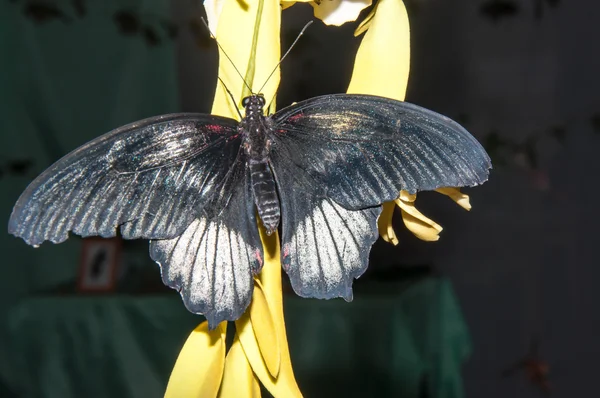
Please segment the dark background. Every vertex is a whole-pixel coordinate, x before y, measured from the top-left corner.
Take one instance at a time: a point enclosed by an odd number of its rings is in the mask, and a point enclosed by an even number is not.
[[[407,100],[459,120],[485,145],[495,166],[488,183],[468,191],[474,209],[469,214],[438,193],[423,193],[416,203],[421,211],[445,227],[439,242],[423,243],[404,230],[400,217],[394,221],[401,244],[395,248],[380,241],[373,248],[368,274],[355,283],[355,297],[372,282],[389,276],[404,281],[401,271],[424,268],[429,278],[442,278],[451,282],[471,337],[471,356],[465,363],[463,378],[466,397],[540,397],[540,390],[526,378],[524,368],[505,378],[501,373],[533,350],[548,367],[552,397],[596,397],[600,324],[596,284],[600,276],[597,257],[599,212],[596,204],[600,123],[600,59],[598,55],[600,5],[597,1],[503,0],[471,1],[407,0],[411,25],[411,73]],[[27,183],[53,161],[75,147],[119,125],[147,116],[178,111],[210,112],[216,71],[216,48],[192,20],[200,8],[192,1],[113,1],[101,6],[78,2],[31,2],[14,0],[0,3],[0,102],[2,218],[6,223],[12,206]],[[11,236],[2,236],[0,246],[6,256],[0,309],[6,321],[0,335],[0,368],[7,390],[19,390],[19,384],[36,382],[34,376],[23,377],[18,369],[14,308],[35,296],[73,294],[79,251],[79,240],[33,250]],[[352,36],[356,23],[337,28],[316,21],[283,65],[278,106],[320,94],[345,91],[352,71],[351,67],[360,39]],[[128,267],[120,285],[121,293],[161,293],[159,275],[147,256],[145,243],[128,243],[125,252]],[[312,14],[311,6],[299,4],[283,12],[282,38],[285,49]],[[190,329],[183,329],[178,337],[181,342]],[[33,3],[57,6],[30,7]]]

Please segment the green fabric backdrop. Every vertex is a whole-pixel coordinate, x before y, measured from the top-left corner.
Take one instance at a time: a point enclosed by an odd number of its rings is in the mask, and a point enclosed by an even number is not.
[[[449,282],[443,279],[427,278],[403,288],[393,285],[388,294],[382,295],[356,293],[352,304],[339,299],[327,301],[302,299],[291,295],[285,297],[285,314],[292,360],[300,387],[306,397],[345,397],[462,398],[461,366],[471,349],[469,336]],[[177,294],[160,297],[42,297],[29,299],[14,308],[10,315],[11,344],[17,377],[12,381],[22,397],[48,398],[103,397],[143,398],[161,397],[176,357],[188,334],[203,318],[187,313]]]
[[[25,14],[27,2],[0,2],[0,188],[0,225],[6,226],[12,207],[20,194],[31,180],[53,162],[78,146],[118,126],[144,117],[175,111],[179,108],[174,44],[166,39],[160,46],[149,46],[140,36],[126,37],[120,34],[112,16],[116,10],[130,7],[148,16],[148,24],[157,25],[156,18],[169,15],[170,2],[162,0],[113,1],[86,1],[87,14],[79,20],[70,1],[55,2],[68,19],[66,23],[61,19],[49,19],[39,24]],[[43,244],[37,251],[8,234],[4,226],[0,238],[0,250],[4,258],[2,266],[2,287],[0,291],[0,375],[10,375],[12,359],[6,353],[5,317],[8,307],[26,294],[74,279],[79,253],[79,239],[72,238],[60,245]],[[9,164],[30,159],[31,167],[22,175],[11,172]],[[44,15],[29,11],[29,15]]]

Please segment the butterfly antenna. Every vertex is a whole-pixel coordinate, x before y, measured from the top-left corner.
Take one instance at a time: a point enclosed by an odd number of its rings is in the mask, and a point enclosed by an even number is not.
[[[253,93],[252,89],[250,87],[245,80],[245,79],[241,73],[237,68],[231,59],[220,44],[217,39],[215,34],[212,33],[206,20],[202,17],[201,19],[206,28],[211,35],[215,40],[216,43],[219,48],[229,61],[235,70],[242,80],[244,84],[248,89],[251,93]],[[235,100],[234,103],[236,103]]]
[[[300,38],[304,33],[309,26],[314,22],[311,20],[305,25],[289,48],[277,64],[271,73],[270,73],[265,82],[258,92],[260,93],[262,90],[266,85],[271,77],[296,44]]]
[[[243,119],[243,117],[237,106],[236,101],[233,95],[224,82],[219,76],[218,79],[224,87],[226,91],[230,97],[238,114],[240,117],[240,119]]]

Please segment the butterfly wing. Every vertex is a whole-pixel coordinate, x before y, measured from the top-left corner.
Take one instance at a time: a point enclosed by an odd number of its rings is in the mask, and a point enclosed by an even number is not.
[[[179,114],[148,119],[120,128],[76,150],[57,162],[36,179],[24,192],[15,206],[9,224],[9,231],[35,245],[47,240],[57,243],[67,239],[69,230],[83,236],[95,235],[114,236],[118,226],[124,238],[151,238],[150,253],[152,258],[160,264],[164,284],[179,291],[188,309],[193,312],[205,314],[213,329],[221,320],[238,318],[249,304],[252,292],[252,273],[259,271],[262,265],[262,248],[258,234],[245,159],[235,120],[206,115]]]
[[[398,198],[400,190],[414,192],[450,186],[455,187],[480,184],[486,180],[490,166],[489,158],[479,143],[464,129],[449,119],[418,106],[379,97],[359,95],[328,95],[301,102],[277,112],[271,119],[272,142],[271,163],[277,182],[282,209],[282,252],[283,266],[290,278],[294,290],[301,296],[322,298],[341,297],[352,299],[351,283],[366,269],[370,248],[378,236],[376,223],[381,211],[380,203]]]
[[[24,239],[28,244],[38,245],[47,240],[57,243],[67,240],[69,230],[81,236],[99,235],[105,237],[115,236],[119,225],[123,237],[128,239],[141,238],[163,239],[178,236],[215,197],[215,193],[219,192],[237,158],[241,140],[237,135],[237,123],[232,119],[196,114],[174,114],[147,119],[119,128],[79,148],[58,161],[31,183],[16,203],[9,222],[9,232]]]
[[[458,187],[478,185],[486,181],[491,167],[490,159],[478,141],[459,125],[448,118],[416,105],[375,96],[338,94],[318,97],[303,101],[281,110],[272,116],[273,142],[273,151],[281,151],[283,147],[290,157],[287,161],[309,174],[326,190],[328,196],[346,209],[359,209],[377,205],[397,198],[401,189],[412,193],[444,187]]]
[[[271,162],[278,188],[282,212],[282,266],[289,276],[294,292],[303,297],[327,298],[342,297],[348,301],[352,300],[352,281],[366,271],[370,249],[378,236],[377,227],[377,220],[381,211],[381,206],[358,210],[347,210],[327,196],[325,190],[308,174],[299,166],[289,161],[292,154],[284,147],[271,151]]]
[[[209,328],[214,329],[221,321],[239,319],[251,301],[253,285],[252,275],[259,272],[263,263],[263,253],[255,217],[255,209],[252,195],[249,175],[244,157],[243,150],[240,150],[240,157],[216,196],[220,198],[211,205],[216,211],[202,212],[179,237],[161,240],[152,240],[150,246],[150,255],[160,265],[163,283],[179,291],[188,310],[194,313],[204,314],[209,323]]]

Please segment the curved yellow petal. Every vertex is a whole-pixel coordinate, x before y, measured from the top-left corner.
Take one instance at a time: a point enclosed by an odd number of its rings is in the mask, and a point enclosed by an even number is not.
[[[277,233],[267,236],[261,224],[260,234],[264,250],[264,266],[258,277],[262,286],[273,320],[280,349],[280,367],[278,377],[271,376],[259,349],[257,342],[252,333],[247,332],[251,322],[236,321],[236,326],[242,347],[254,372],[266,389],[275,397],[302,397],[294,376],[289,351],[284,321],[281,279],[280,244]]]
[[[284,10],[290,7],[296,3],[298,2],[301,3],[309,3],[313,0],[281,0],[281,4],[282,10]]]
[[[385,202],[383,206],[381,214],[378,220],[378,230],[381,237],[387,242],[397,245],[399,242],[396,236],[392,226],[392,219],[395,207],[394,202]]]
[[[408,17],[404,4],[401,0],[380,0],[373,15],[368,18],[367,24],[361,24],[363,31],[368,25],[368,29],[362,41],[356,56],[352,78],[347,93],[371,94],[400,100],[404,100],[407,88],[410,66],[410,33]]]
[[[171,374],[165,394],[165,398],[181,398],[216,397],[221,383],[225,359],[225,338],[227,323],[223,322],[212,331],[208,331],[208,324],[205,320],[189,336],[180,352]]]
[[[414,205],[414,201],[416,200],[416,194],[409,194],[405,191],[401,191],[400,197],[394,201],[400,208],[402,213],[402,217],[405,225],[412,233],[420,239],[427,241],[437,241],[439,238],[439,233],[444,229],[438,224],[428,218],[418,211]]]
[[[435,241],[439,240],[439,234],[443,228],[432,220],[426,217],[417,211],[419,217],[404,210],[406,209],[401,209],[402,213],[402,217],[405,225],[415,236],[424,241]]]
[[[292,6],[296,3],[296,0],[292,0],[294,1],[281,1],[281,5],[283,11],[284,10]]]
[[[447,187],[449,188],[439,188],[434,191],[448,196],[464,209],[468,211],[472,209],[470,202],[469,196],[461,192],[459,188]]]
[[[277,333],[273,317],[266,298],[260,281],[256,280],[254,288],[252,301],[248,309],[236,323],[236,330],[238,335],[247,344],[252,344],[256,343],[269,373],[273,377],[278,377],[280,367],[281,355]]]
[[[252,398],[261,398],[261,393],[260,386],[248,362],[241,345],[238,337],[236,336],[226,358],[223,379],[218,396],[222,398],[236,397],[243,398],[247,397]]]
[[[239,119],[237,109],[242,111],[241,99],[250,94],[250,90],[245,86],[244,81],[255,91],[259,90],[267,82],[265,87],[261,90],[267,100],[267,104],[271,104],[270,110],[274,110],[275,96],[280,78],[279,67],[267,81],[269,75],[279,61],[280,55],[280,38],[281,8],[278,0],[231,0],[225,2],[221,11],[216,36],[219,43],[232,61],[231,63],[219,48],[219,75],[236,100],[236,104],[233,104],[223,84],[218,80],[212,110],[213,114]],[[244,78],[240,77],[234,68],[237,68]]]
[[[371,10],[367,16],[360,22],[358,27],[356,28],[354,32],[354,36],[358,37],[359,36],[368,30],[369,27],[377,9],[377,3]]]

